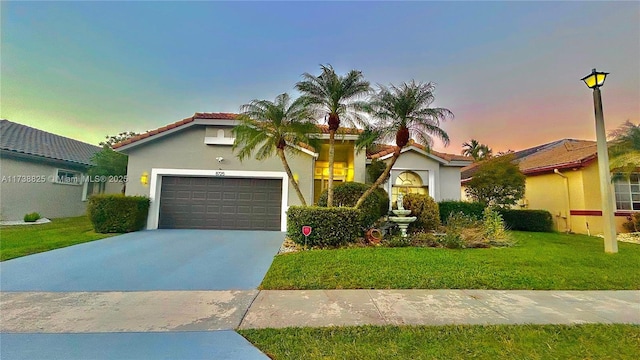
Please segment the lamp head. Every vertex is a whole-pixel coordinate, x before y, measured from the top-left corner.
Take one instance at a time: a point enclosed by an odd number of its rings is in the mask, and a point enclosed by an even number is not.
[[[584,81],[587,86],[592,89],[600,87],[604,84],[606,77],[609,73],[603,72],[598,72],[595,68],[591,71],[593,72],[580,80]]]

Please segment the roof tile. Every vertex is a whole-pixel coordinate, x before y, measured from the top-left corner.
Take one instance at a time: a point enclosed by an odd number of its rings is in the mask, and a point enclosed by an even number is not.
[[[0,120],[0,148],[3,150],[53,159],[66,161],[84,165],[92,165],[91,159],[95,153],[99,152],[102,148],[90,144],[58,135],[6,120]]]

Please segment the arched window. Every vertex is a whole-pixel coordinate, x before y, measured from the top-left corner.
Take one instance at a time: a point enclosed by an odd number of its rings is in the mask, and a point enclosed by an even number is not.
[[[396,203],[394,202],[397,200],[397,196],[400,192],[404,195],[409,194],[428,194],[428,186],[423,185],[422,179],[419,175],[414,172],[410,171],[406,171],[399,174],[395,181],[394,185],[392,187],[392,202]]]

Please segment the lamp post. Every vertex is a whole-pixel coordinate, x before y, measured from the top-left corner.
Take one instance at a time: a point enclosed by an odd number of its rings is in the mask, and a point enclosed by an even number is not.
[[[589,88],[593,89],[593,94],[595,113],[597,148],[597,154],[599,171],[602,213],[605,252],[610,253],[618,253],[617,239],[614,216],[614,206],[610,184],[611,184],[611,179],[609,167],[609,161],[604,122],[603,111],[600,88],[603,84],[608,73],[602,72],[598,72],[593,68],[592,73],[581,79]]]

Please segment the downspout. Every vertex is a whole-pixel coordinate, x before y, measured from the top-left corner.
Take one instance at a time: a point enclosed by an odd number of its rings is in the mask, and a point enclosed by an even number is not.
[[[562,177],[564,181],[565,187],[565,199],[566,207],[565,212],[566,210],[566,219],[567,233],[571,232],[571,224],[570,205],[570,201],[569,184],[568,177],[560,172],[558,169],[554,169],[554,173]]]

